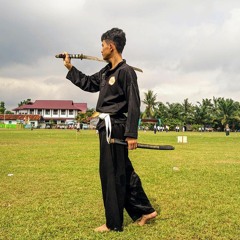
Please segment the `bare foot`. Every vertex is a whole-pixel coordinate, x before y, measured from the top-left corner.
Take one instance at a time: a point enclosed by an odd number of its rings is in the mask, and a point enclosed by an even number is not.
[[[157,212],[155,210],[154,212],[150,214],[144,215],[142,217],[138,223],[138,225],[142,226],[146,224],[149,220],[153,219],[157,216]]]
[[[96,232],[107,232],[111,230],[105,225],[107,224],[105,224],[93,230]]]

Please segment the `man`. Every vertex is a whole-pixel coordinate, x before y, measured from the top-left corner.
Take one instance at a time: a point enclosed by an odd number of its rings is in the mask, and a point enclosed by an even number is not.
[[[67,77],[71,82],[83,90],[90,92],[99,92],[99,96],[96,108],[96,111],[100,113],[100,119],[97,128],[99,132],[100,146],[100,176],[102,189],[102,193],[105,210],[106,223],[94,230],[98,232],[103,232],[112,230],[117,231],[123,231],[123,210],[125,209],[133,220],[138,222],[139,225],[144,225],[147,221],[156,217],[157,213],[151,205],[142,187],[140,179],[135,172],[128,156],[128,150],[136,149],[137,145],[137,140],[138,122],[140,111],[140,100],[136,74],[132,68],[122,59],[122,54],[126,41],[125,34],[121,29],[113,28],[102,35],[101,39],[102,43],[102,56],[109,64],[93,75],[89,76],[86,75],[72,66],[68,53],[65,52],[64,64],[69,71]],[[109,144],[109,137],[123,139],[128,142],[128,149],[124,146],[115,144]]]

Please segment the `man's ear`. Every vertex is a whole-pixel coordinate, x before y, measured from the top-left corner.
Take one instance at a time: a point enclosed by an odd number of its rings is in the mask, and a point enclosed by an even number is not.
[[[112,42],[111,41],[109,45],[110,47],[111,52],[112,51],[116,49],[115,44]]]

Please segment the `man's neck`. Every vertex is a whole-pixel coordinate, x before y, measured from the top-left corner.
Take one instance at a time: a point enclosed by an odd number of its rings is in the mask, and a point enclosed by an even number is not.
[[[119,54],[114,56],[110,59],[109,60],[110,64],[111,62],[112,68],[110,69],[114,69],[119,63],[123,61],[122,56]]]

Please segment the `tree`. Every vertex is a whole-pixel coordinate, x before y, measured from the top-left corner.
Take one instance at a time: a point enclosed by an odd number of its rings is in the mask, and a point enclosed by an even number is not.
[[[238,124],[240,120],[239,113],[239,103],[234,102],[232,99],[216,98],[214,100],[216,109],[215,112],[216,117],[221,124],[222,129],[224,129],[225,125],[228,124],[232,126],[232,127],[236,125],[237,122]]]
[[[166,124],[170,125],[170,129],[172,129],[178,125],[183,125],[182,115],[181,117],[181,115],[184,110],[183,111],[183,106],[179,103],[171,103],[167,102],[168,108],[168,121],[167,119]]]
[[[87,109],[86,113],[87,117],[91,117],[95,111],[95,109],[93,108],[89,109]]]
[[[3,114],[4,114],[5,110],[6,110],[5,105],[5,104],[2,100],[0,103],[0,113]]]
[[[198,106],[197,104],[194,108],[194,123],[199,125],[204,126],[208,125],[213,122],[213,105],[211,101],[211,99],[202,99],[202,102],[197,102]]]
[[[143,101],[142,101],[146,106],[145,110],[143,114],[143,118],[152,118],[154,117],[154,113],[156,108],[156,106],[158,103],[156,100],[157,94],[154,94],[152,90],[147,90],[149,91],[144,93],[145,97]]]
[[[83,122],[87,122],[88,117],[86,113],[79,112],[75,119],[78,121],[76,122],[82,123]]]
[[[26,99],[28,100],[24,100],[19,103],[18,102],[18,107],[19,107],[26,104],[32,104],[31,99]]]
[[[87,123],[89,118],[89,116],[90,118],[95,110],[93,108],[91,109],[87,109],[86,113],[79,112],[75,119],[78,120],[76,121],[80,123],[84,122]]]
[[[156,107],[154,117],[158,119],[161,119],[162,126],[163,125],[167,122],[167,120],[169,117],[169,113],[168,108],[164,103],[160,102],[159,101],[157,108]]]
[[[183,100],[185,101],[182,103],[183,111],[181,113],[182,119],[185,125],[186,124],[192,124],[193,122],[194,115],[194,111],[193,111],[194,109],[192,103],[189,103],[188,98]]]

